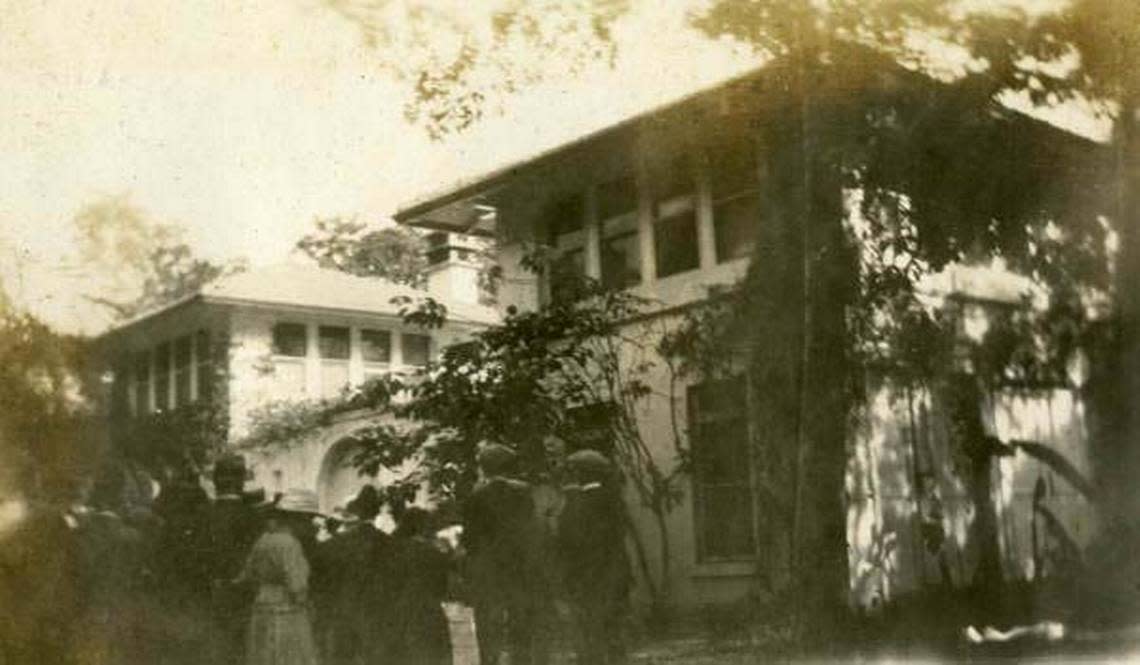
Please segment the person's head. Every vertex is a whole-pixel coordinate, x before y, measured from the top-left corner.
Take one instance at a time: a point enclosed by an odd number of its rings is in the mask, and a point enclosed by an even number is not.
[[[513,449],[501,444],[487,443],[480,446],[476,458],[479,469],[485,477],[489,477],[509,475],[514,471],[517,460],[517,455]]]
[[[378,490],[373,485],[365,485],[359,491],[355,498],[348,502],[345,511],[352,516],[366,522],[371,522],[379,515],[382,505],[382,501]]]
[[[244,458],[240,455],[226,455],[215,462],[213,473],[213,482],[216,494],[241,494],[245,483],[247,470]]]
[[[581,483],[609,483],[613,480],[614,472],[614,467],[608,458],[598,451],[590,449],[583,449],[573,453],[566,458],[566,467],[574,481]]]
[[[432,513],[425,509],[417,506],[410,506],[401,512],[397,525],[397,533],[408,537],[421,536],[428,536],[432,535],[433,529],[432,530],[433,517]]]

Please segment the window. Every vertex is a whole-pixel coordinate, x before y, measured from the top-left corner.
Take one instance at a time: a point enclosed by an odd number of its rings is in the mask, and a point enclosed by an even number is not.
[[[585,257],[583,248],[564,250],[551,264],[550,273],[551,298],[556,301],[564,302],[576,299],[582,288],[585,275]]]
[[[553,250],[553,260],[550,267],[550,286],[552,300],[574,299],[586,274],[585,267],[585,257],[584,204],[580,193],[553,202],[545,212],[544,220],[551,235],[551,243]]]
[[[699,267],[699,254],[697,238],[697,220],[691,199],[673,200],[667,204],[658,206],[658,217],[654,227],[654,236],[655,254],[658,277],[666,277]]]
[[[305,324],[289,323],[280,323],[273,326],[273,353],[277,355],[295,357],[305,357],[307,349],[307,333]]]
[[[201,401],[211,401],[214,391],[213,354],[209,330],[199,330],[195,336],[197,371],[197,399]]]
[[[693,463],[693,474],[698,560],[716,560],[747,559],[755,556],[754,508],[746,413],[745,384],[741,378],[707,383],[689,388],[688,397]]]
[[[713,217],[717,260],[722,262],[750,255],[754,248],[758,222],[761,216],[758,167],[755,152],[750,141],[717,152],[713,159],[712,172]]]
[[[152,408],[150,398],[150,354],[147,350],[136,354],[134,358],[135,413],[136,417],[150,412]]]
[[[426,335],[414,334],[408,334],[406,333],[401,336],[401,345],[403,356],[403,364],[411,366],[423,366],[428,364],[430,357],[430,337]]]
[[[389,363],[391,358],[391,335],[390,331],[362,329],[360,333],[362,358],[365,363]]]
[[[624,178],[597,186],[596,192],[601,241],[600,251],[601,267],[601,282],[604,287],[618,289],[634,285],[641,281],[640,253],[637,214],[638,204],[636,187],[632,178]]]
[[[319,354],[322,359],[347,360],[350,355],[350,335],[348,327],[319,326]]]
[[[155,386],[155,411],[163,411],[170,408],[170,379],[171,343],[161,343],[156,349]]]
[[[437,265],[447,262],[450,258],[450,251],[449,234],[442,232],[433,232],[428,234],[425,238],[427,249],[426,257],[429,265]]]
[[[110,409],[110,415],[114,418],[121,418],[130,414],[130,367],[126,359],[120,359],[115,365],[112,371],[113,375],[112,391]]]
[[[191,336],[184,336],[176,340],[174,347],[175,405],[179,407],[191,402],[192,342]]]

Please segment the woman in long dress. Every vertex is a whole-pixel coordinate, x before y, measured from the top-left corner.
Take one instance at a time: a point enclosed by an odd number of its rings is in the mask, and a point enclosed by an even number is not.
[[[289,510],[284,501],[270,515],[265,530],[253,547],[240,579],[254,585],[256,592],[248,633],[247,652],[247,665],[316,665],[317,659],[309,612],[308,591],[310,567],[300,542],[293,530],[304,527],[304,520],[311,520],[311,514]]]

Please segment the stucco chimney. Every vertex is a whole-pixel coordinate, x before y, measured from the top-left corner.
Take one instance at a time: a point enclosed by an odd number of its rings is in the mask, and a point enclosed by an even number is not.
[[[441,232],[432,232],[427,236],[428,248],[427,256],[429,261],[427,280],[428,291],[439,300],[477,304],[480,300],[479,273],[480,268],[479,255],[484,250],[478,239],[460,234]]]

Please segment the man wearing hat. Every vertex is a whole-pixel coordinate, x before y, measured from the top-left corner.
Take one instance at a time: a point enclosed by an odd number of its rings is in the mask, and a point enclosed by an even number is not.
[[[517,458],[513,450],[500,444],[486,444],[478,451],[477,458],[481,479],[464,505],[463,545],[468,555],[467,568],[473,600],[480,664],[496,665],[504,645],[509,647],[512,665],[529,665],[543,660],[544,651],[535,630],[536,616],[540,607],[541,579],[538,563],[538,524],[531,487],[528,483],[509,477]]]
[[[313,580],[326,612],[326,617],[319,617],[329,663],[383,662],[391,652],[394,633],[392,611],[397,581],[392,573],[395,552],[391,537],[377,528],[374,523],[382,508],[382,499],[376,487],[365,484],[345,508],[346,521],[340,532],[321,546],[318,555],[320,575]]]
[[[215,495],[207,510],[201,553],[203,562],[208,571],[211,612],[211,651],[214,663],[229,665],[243,662],[245,630],[252,597],[249,589],[231,584],[240,572],[259,531],[259,520],[255,507],[244,500],[243,489],[247,473],[244,457],[237,455],[226,455],[216,461],[212,475]]]
[[[605,456],[595,450],[581,450],[568,456],[566,465],[573,482],[565,490],[566,502],[559,520],[558,543],[563,558],[564,586],[568,600],[573,610],[578,631],[577,662],[582,665],[600,665],[622,662],[624,656],[621,631],[630,583],[630,574],[625,545],[624,509],[613,466]]]

